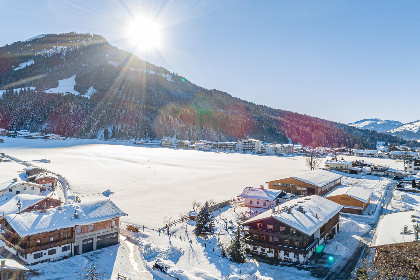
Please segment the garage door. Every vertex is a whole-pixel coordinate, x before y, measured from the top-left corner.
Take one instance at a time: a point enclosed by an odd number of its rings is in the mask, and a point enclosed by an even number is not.
[[[98,236],[97,241],[97,249],[99,249],[113,245],[117,244],[118,242],[118,233],[110,233],[112,234],[101,235],[103,236]]]
[[[82,253],[84,253],[88,252],[93,251],[93,238],[89,238],[91,239],[86,239],[82,241]]]

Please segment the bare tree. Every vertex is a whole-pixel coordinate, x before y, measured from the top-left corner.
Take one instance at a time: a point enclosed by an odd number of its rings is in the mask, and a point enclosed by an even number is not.
[[[315,151],[314,150],[310,150],[309,154],[306,157],[306,165],[311,169],[309,170],[314,170],[318,168],[321,163],[321,159],[318,157],[317,156]]]
[[[89,262],[87,266],[83,269],[83,272],[79,273],[80,279],[87,280],[100,280],[105,279],[104,277],[104,273],[98,272],[99,268],[96,263]]]

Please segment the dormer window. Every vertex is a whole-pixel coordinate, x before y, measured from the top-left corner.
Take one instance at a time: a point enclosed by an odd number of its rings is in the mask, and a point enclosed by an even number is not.
[[[292,230],[290,230],[292,234],[296,234],[296,230],[292,228],[290,229]]]
[[[269,232],[272,232],[273,230],[273,225],[267,225],[267,228]]]
[[[262,223],[257,223],[257,228],[258,230],[262,230]]]

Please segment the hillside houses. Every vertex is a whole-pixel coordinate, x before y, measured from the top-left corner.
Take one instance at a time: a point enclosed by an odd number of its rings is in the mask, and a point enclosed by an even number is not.
[[[246,227],[247,236],[246,241],[251,253],[257,255],[284,261],[304,263],[310,258],[318,245],[323,243],[328,236],[333,236],[340,230],[339,225],[339,213],[342,208],[340,205],[317,195],[295,199],[284,203],[271,210],[266,211],[244,222],[242,225]]]
[[[269,189],[281,190],[290,193],[297,195],[307,196],[312,195],[323,195],[325,194],[335,187],[341,185],[341,179],[343,176],[329,171],[323,170],[313,170],[297,174],[294,176],[282,179],[275,180],[267,182]]]
[[[260,188],[256,188],[248,187],[244,189],[242,193],[237,197],[245,199],[245,206],[252,208],[258,208],[262,210],[266,209],[270,209],[278,205],[287,201],[291,198],[291,194],[288,194],[282,191],[274,190],[267,189],[262,186]]]
[[[119,243],[118,242],[118,235],[119,217],[127,215],[108,199],[102,199],[81,203],[77,203],[44,210],[17,214],[13,214],[5,215],[1,221],[1,225],[3,232],[0,237],[6,244],[4,248],[15,255],[28,264],[32,264],[47,260],[51,261],[91,251]]]

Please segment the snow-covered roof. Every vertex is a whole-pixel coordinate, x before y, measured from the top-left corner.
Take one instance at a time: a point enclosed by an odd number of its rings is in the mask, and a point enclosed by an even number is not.
[[[55,174],[47,172],[48,173],[40,173],[33,176],[35,176],[35,180],[41,179],[44,178],[53,178],[58,179],[58,178]]]
[[[73,227],[79,225],[86,225],[99,222],[126,215],[123,211],[116,206],[110,199],[101,199],[99,200],[93,200],[88,202],[71,204],[56,208],[48,209],[43,213],[40,211],[6,215],[5,218],[13,228],[19,235],[21,237],[57,230],[59,229]],[[75,218],[75,213],[78,213],[78,218]]]
[[[328,160],[324,163],[327,165],[328,164],[343,165],[349,165],[351,166],[353,162],[352,161],[336,160]]]
[[[377,226],[376,232],[373,240],[371,246],[375,247],[379,246],[411,242],[415,241],[415,236],[413,227],[416,223],[412,221],[420,221],[420,211],[411,210],[408,211],[393,213],[382,216]],[[408,232],[404,233],[404,227],[407,226],[407,231]]]
[[[279,196],[282,191],[262,188],[256,188],[248,187],[243,190],[243,191],[238,197],[248,198],[265,200],[272,201],[274,200]]]
[[[309,236],[315,233],[318,228],[319,228],[327,222],[343,208],[343,206],[322,197],[315,195],[308,197],[304,197],[288,201],[276,207],[274,212],[270,209],[254,217],[243,223],[245,225],[257,221],[271,217]],[[302,211],[298,210],[301,206]],[[291,209],[289,214],[289,208]]]
[[[365,203],[368,202],[372,194],[372,191],[363,187],[359,186],[340,185],[335,188],[330,192],[326,195],[326,197],[330,197],[342,195],[346,195],[361,201]]]
[[[44,196],[25,194],[17,194],[19,195],[10,196],[12,197],[4,196],[7,200],[0,202],[0,203],[4,203],[0,206],[0,214],[4,214],[5,215],[17,213],[19,212],[19,208],[17,206],[18,201],[20,200],[21,204],[21,206],[20,210],[22,211],[31,206],[48,197]]]
[[[10,270],[14,270],[29,271],[26,267],[20,264],[16,261],[12,259],[5,259],[1,258],[0,260],[0,264],[3,260],[5,263],[4,267],[0,266],[0,271],[4,269]]]
[[[323,170],[311,170],[313,171],[309,171],[302,173],[296,175],[291,177],[295,179],[321,188],[322,187],[332,182],[342,178],[344,176],[329,171]]]
[[[10,180],[5,182],[0,183],[0,191],[3,191],[8,189],[14,187],[18,186],[23,185],[35,186],[39,188],[45,188],[43,187],[45,186],[34,183],[18,180],[19,181]]]

